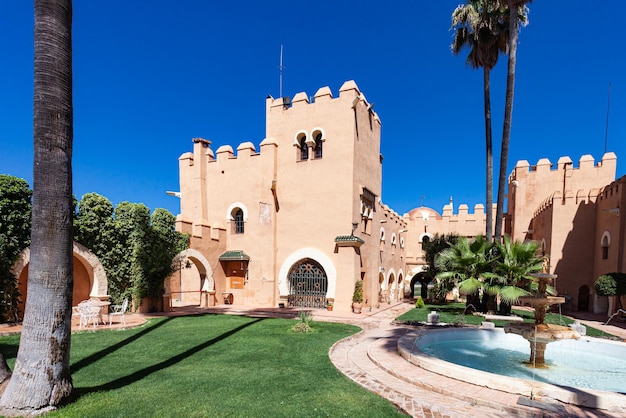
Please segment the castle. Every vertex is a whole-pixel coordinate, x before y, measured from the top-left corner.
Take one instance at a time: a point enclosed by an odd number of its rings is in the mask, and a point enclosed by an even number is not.
[[[455,214],[451,203],[441,213],[421,206],[401,216],[382,202],[381,120],[353,80],[341,86],[336,98],[327,86],[319,89],[311,99],[303,92],[289,98],[266,98],[266,135],[257,148],[249,141],[236,147],[222,146],[214,151],[209,140],[194,138],[192,151],[179,157],[181,211],[177,218],[177,230],[191,235],[190,245],[180,269],[168,282],[172,301],[211,305],[225,303],[273,307],[288,306],[322,308],[334,303],[335,310],[350,310],[355,281],[363,280],[365,306],[376,309],[383,303],[409,295],[425,266],[422,248],[423,238],[451,232],[470,237],[485,233],[485,206],[476,204],[472,212],[462,203]],[[555,170],[546,158],[531,167],[526,161],[518,162],[509,178],[508,210],[505,219],[506,232],[515,239],[540,241],[543,254],[551,258],[550,271],[559,275],[557,289],[568,296],[574,310],[603,309],[602,302],[594,298],[593,281],[601,274],[622,269],[624,226],[619,215],[624,178],[614,182],[616,169],[616,156],[608,152],[596,166],[592,157],[582,156],[576,169],[569,157],[560,158]]]

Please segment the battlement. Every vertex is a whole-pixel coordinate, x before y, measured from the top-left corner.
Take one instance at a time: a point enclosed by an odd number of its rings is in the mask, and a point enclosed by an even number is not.
[[[406,228],[406,222],[402,216],[401,216],[387,205],[381,202],[379,202],[380,207],[382,211],[383,216],[383,220],[385,220],[388,222],[393,222],[398,224],[402,228]]]
[[[373,103],[369,103],[366,99],[364,94],[360,90],[354,80],[350,80],[343,83],[339,90],[339,96],[334,98],[331,90],[327,85],[318,89],[314,96],[310,96],[305,92],[299,92],[291,99],[288,97],[274,98],[271,96],[266,97],[266,106],[268,115],[272,111],[278,109],[284,111],[297,111],[314,104],[321,106],[335,102],[349,100],[352,108],[356,109],[359,103],[369,112],[371,112],[377,122],[381,122],[379,117],[373,110]]]
[[[548,158],[541,158],[535,165],[531,165],[527,160],[521,160],[517,162],[512,173],[509,177],[509,182],[523,178],[531,179],[532,177],[537,178],[566,170],[571,170],[582,176],[589,174],[597,175],[596,173],[601,171],[613,176],[615,175],[617,157],[612,151],[604,154],[601,160],[596,165],[594,158],[588,154],[581,156],[578,162],[578,167],[574,167],[572,159],[568,156],[563,156],[558,159],[556,169]]]
[[[198,138],[194,138],[194,151],[182,154],[179,158],[180,162],[186,161],[186,166],[193,166],[197,160],[204,160],[208,163],[230,160],[235,160],[239,159],[245,161],[241,164],[248,164],[250,158],[259,157],[265,152],[270,153],[273,159],[275,148],[277,145],[275,140],[271,138],[264,139],[260,144],[260,151],[257,152],[255,145],[251,142],[242,142],[237,148],[236,155],[231,145],[222,145],[214,152],[210,147],[211,142],[207,140],[203,140],[199,143]]]
[[[626,176],[623,176],[609,184],[598,191],[598,198],[601,200],[607,199],[614,195],[618,195],[620,188],[626,187]],[[623,194],[623,189],[622,192]]]

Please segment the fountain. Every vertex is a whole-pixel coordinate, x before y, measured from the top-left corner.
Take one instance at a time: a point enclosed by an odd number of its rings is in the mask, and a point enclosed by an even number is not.
[[[521,324],[517,323],[507,324],[504,329],[438,328],[422,329],[417,332],[409,333],[399,339],[398,348],[400,355],[413,364],[432,372],[480,387],[485,387],[523,396],[534,399],[554,400],[573,405],[617,411],[622,416],[626,416],[626,395],[623,384],[626,373],[626,344],[583,337],[574,329],[544,323],[548,306],[565,303],[565,298],[548,296],[546,291],[547,285],[557,275],[547,274],[545,269],[541,274],[534,275],[539,284],[537,295],[520,298],[523,302],[535,307],[535,323]],[[524,360],[528,354],[518,335],[530,342],[530,368]],[[553,343],[552,347],[544,358],[547,343]],[[545,367],[546,360],[550,367]]]
[[[520,302],[528,304],[534,308],[534,312],[535,323],[510,323],[504,326],[505,333],[511,333],[519,335],[529,341],[531,350],[529,362],[529,366],[541,368],[545,367],[545,350],[548,343],[565,339],[580,339],[580,334],[573,329],[568,327],[550,324],[544,324],[546,312],[549,306],[557,304],[562,304],[566,301],[564,297],[548,296],[546,292],[547,284],[552,280],[558,276],[554,274],[540,273],[531,275],[538,280],[538,294],[530,296],[524,296],[519,298]]]

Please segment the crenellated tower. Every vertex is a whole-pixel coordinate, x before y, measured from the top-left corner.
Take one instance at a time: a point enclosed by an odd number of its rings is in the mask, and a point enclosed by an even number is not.
[[[533,239],[531,221],[535,213],[545,199],[558,193],[562,203],[567,203],[571,199],[585,195],[597,194],[602,187],[615,179],[616,171],[616,157],[613,152],[605,153],[601,161],[595,164],[592,155],[585,155],[580,158],[577,169],[569,157],[561,157],[558,161],[555,170],[549,159],[545,158],[539,160],[536,165],[531,166],[526,160],[518,161],[509,177],[508,190],[507,233],[514,239],[520,240]]]

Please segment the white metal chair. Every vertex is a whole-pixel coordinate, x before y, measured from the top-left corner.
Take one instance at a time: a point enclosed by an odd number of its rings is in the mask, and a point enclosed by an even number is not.
[[[129,302],[127,298],[126,297],[121,305],[111,305],[111,311],[109,314],[109,323],[111,326],[113,316],[118,316],[120,317],[123,324],[124,326],[125,324],[125,313],[128,308],[128,304]]]
[[[80,304],[77,308],[78,312],[80,316],[80,329],[84,326],[88,326],[90,322],[92,322],[94,329],[98,323],[100,315],[100,307],[88,305],[88,304]]]

